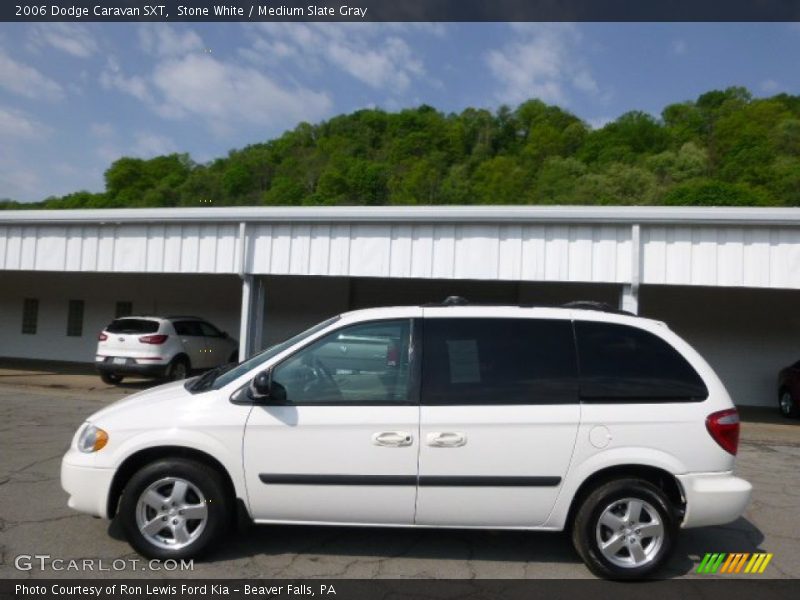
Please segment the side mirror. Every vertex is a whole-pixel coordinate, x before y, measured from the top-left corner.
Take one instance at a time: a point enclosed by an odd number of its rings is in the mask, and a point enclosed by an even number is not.
[[[249,397],[254,400],[264,401],[270,399],[272,388],[272,373],[271,368],[258,373],[251,382],[248,389]]]

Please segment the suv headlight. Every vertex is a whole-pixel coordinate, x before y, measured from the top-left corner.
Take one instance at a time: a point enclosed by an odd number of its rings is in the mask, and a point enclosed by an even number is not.
[[[77,447],[81,452],[88,453],[99,451],[107,444],[109,437],[106,431],[88,422],[82,430],[77,441]]]

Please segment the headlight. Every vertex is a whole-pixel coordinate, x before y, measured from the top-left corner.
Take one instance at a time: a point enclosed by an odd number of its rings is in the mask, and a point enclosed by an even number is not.
[[[104,430],[89,423],[85,425],[80,434],[77,444],[78,449],[82,452],[87,453],[95,452],[101,450],[107,443],[109,438],[108,434]]]

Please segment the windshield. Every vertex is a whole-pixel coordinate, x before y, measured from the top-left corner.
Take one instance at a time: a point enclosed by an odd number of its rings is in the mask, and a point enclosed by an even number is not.
[[[310,328],[288,339],[269,348],[245,361],[233,368],[219,375],[215,381],[207,389],[219,389],[266,362],[286,349],[303,340],[326,328],[341,318],[337,315]]]

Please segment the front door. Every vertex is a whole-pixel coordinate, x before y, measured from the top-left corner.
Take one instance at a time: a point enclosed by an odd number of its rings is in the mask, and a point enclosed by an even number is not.
[[[419,484],[416,523],[426,525],[528,527],[544,524],[553,506],[570,462],[580,418],[575,353],[571,323],[567,320],[520,318],[451,317],[446,308],[424,309]]]
[[[346,326],[310,344],[273,368],[273,395],[268,406],[254,406],[247,423],[244,440],[244,462],[251,513],[257,521],[412,524],[414,515],[419,441],[419,408],[411,383],[410,371],[414,366],[411,339],[412,319],[404,318],[369,322]]]

